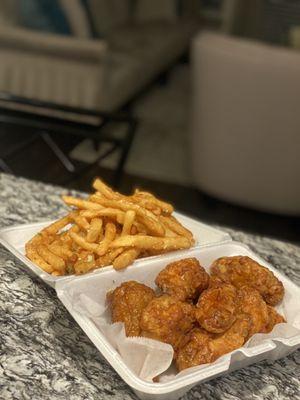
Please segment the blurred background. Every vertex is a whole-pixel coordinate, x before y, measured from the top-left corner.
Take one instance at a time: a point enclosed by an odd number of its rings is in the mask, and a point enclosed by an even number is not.
[[[300,0],[0,0],[0,168],[3,172],[89,192],[92,179],[98,175],[119,190],[128,193],[135,187],[146,189],[171,202],[182,212],[213,224],[224,225],[293,242],[300,243]]]

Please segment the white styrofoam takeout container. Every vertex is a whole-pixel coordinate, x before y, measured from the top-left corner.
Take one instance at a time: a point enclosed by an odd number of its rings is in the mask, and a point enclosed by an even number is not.
[[[25,255],[25,245],[35,234],[55,221],[48,221],[43,222],[14,226],[0,230],[0,243],[9,250],[24,263],[28,271],[40,277],[45,282],[54,288],[57,282],[67,279],[71,276],[78,278],[76,275],[62,276],[54,276],[46,272],[29,260]],[[173,213],[174,216],[188,229],[193,233],[196,246],[204,246],[208,244],[217,243],[230,240],[230,235],[179,213]],[[159,256],[140,258],[134,262],[140,264],[145,260],[151,258],[156,258],[161,256]],[[88,274],[95,274],[102,273],[103,268],[92,271]]]
[[[24,245],[34,234],[49,223],[41,223],[8,228],[0,231],[0,242],[27,266],[28,271],[33,273],[55,288],[59,298],[73,317],[81,327],[100,352],[122,378],[141,399],[174,400],[179,398],[195,385],[216,377],[265,359],[275,360],[288,354],[300,347],[300,334],[296,334],[290,338],[278,337],[266,340],[262,343],[249,347],[243,347],[228,354],[196,371],[193,369],[182,376],[163,382],[153,383],[141,379],[128,367],[119,354],[112,346],[109,341],[88,316],[82,314],[73,308],[71,292],[78,291],[88,294],[89,283],[93,284],[98,283],[109,290],[128,280],[135,280],[153,287],[156,274],[170,262],[187,257],[196,257],[206,269],[217,258],[223,256],[246,255],[254,259],[271,270],[282,281],[285,288],[285,296],[300,297],[300,289],[287,278],[254,253],[246,246],[231,240],[228,234],[186,217],[177,215],[187,228],[192,229],[198,245],[191,249],[174,252],[159,256],[145,258],[137,261],[132,266],[120,271],[116,271],[111,267],[106,267],[86,275],[55,278],[48,274],[44,273],[24,256]]]
[[[172,253],[144,261],[142,265],[137,264],[121,271],[116,271],[110,266],[100,275],[86,275],[79,278],[57,283],[56,289],[58,296],[67,309],[102,354],[122,378],[135,392],[141,399],[176,400],[195,385],[253,363],[266,359],[276,359],[284,356],[300,347],[300,333],[288,339],[284,338],[268,339],[256,346],[244,347],[224,356],[212,364],[208,364],[199,371],[188,373],[181,377],[162,383],[153,383],[142,380],[128,367],[119,354],[112,346],[107,338],[97,327],[90,318],[74,309],[72,300],[74,293],[78,292],[89,295],[88,287],[96,282],[108,291],[126,281],[133,280],[155,287],[154,282],[156,276],[168,263],[186,257],[196,257],[207,270],[212,262],[219,257],[225,256],[244,255],[249,256],[268,268],[282,281],[285,288],[285,296],[300,296],[300,289],[287,278],[278,272],[262,259],[254,254],[248,247],[234,241],[194,248],[188,251]]]

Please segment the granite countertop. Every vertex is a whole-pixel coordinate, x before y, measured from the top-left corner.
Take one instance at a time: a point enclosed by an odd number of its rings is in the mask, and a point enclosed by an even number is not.
[[[74,400],[93,399],[136,399],[135,395],[111,367],[106,363],[81,329],[72,318],[58,299],[54,290],[36,278],[28,275],[22,267],[22,263],[0,245],[0,327],[0,399],[18,399],[43,400],[70,399]],[[300,350],[277,361],[264,361],[194,387],[182,399],[228,400],[287,399],[300,399]],[[18,224],[41,221],[56,218],[66,211],[59,196],[67,190],[6,175],[0,173],[0,228]],[[235,239],[248,245],[286,275],[296,284],[300,286],[300,248],[291,244],[226,229]]]

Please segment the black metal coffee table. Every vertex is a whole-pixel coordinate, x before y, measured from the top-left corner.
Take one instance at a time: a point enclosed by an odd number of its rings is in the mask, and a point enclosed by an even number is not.
[[[7,152],[0,157],[0,169],[6,172],[12,172],[8,162],[9,158],[21,151],[26,151],[26,147],[30,145],[36,138],[41,138],[54,153],[66,169],[73,175],[77,175],[83,172],[82,168],[78,169],[69,158],[56,143],[51,135],[61,133],[79,137],[92,139],[96,146],[103,142],[109,143],[109,147],[103,153],[98,156],[93,165],[98,163],[102,160],[110,155],[114,152],[119,152],[119,157],[117,166],[114,173],[113,182],[114,186],[118,186],[122,176],[124,168],[135,134],[137,122],[135,118],[128,112],[107,113],[96,110],[89,110],[81,108],[61,105],[37,100],[19,97],[6,93],[0,92],[0,127],[16,126],[30,128],[30,131],[35,133],[20,143],[15,145]],[[122,137],[117,137],[103,129],[111,123],[119,123],[127,125]]]

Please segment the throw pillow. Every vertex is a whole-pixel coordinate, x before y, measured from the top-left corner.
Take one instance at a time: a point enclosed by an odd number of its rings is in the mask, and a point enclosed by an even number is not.
[[[20,0],[19,4],[20,22],[23,27],[35,30],[55,33],[67,35],[71,35],[72,33],[71,28],[69,22],[61,8],[60,4],[58,0]]]

